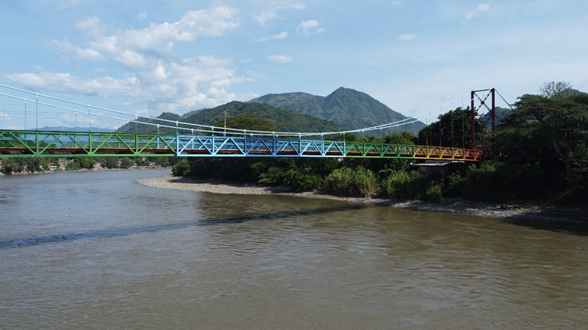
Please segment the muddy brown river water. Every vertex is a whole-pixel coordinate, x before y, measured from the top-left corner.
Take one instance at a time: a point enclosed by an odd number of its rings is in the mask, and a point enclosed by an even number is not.
[[[0,329],[163,329],[521,329],[586,329],[588,322],[588,236],[586,231],[533,225],[481,217],[402,210],[388,207],[278,196],[235,196],[151,188],[137,184],[136,179],[160,176],[170,171],[134,170],[0,177]]]

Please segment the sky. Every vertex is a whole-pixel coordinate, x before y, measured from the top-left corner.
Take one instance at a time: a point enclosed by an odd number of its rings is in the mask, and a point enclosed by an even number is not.
[[[0,83],[68,100],[144,115],[158,116],[162,111],[183,114],[192,110],[214,107],[234,100],[245,101],[270,93],[304,92],[324,97],[340,87],[351,88],[368,94],[405,116],[416,116],[444,106],[448,110],[468,101],[471,90],[494,88],[511,104],[522,94],[537,94],[544,82],[565,81],[581,91],[588,91],[588,2],[580,0],[497,0],[472,1],[462,0],[352,0],[238,0],[143,1],[79,0],[0,0],[0,61]],[[7,101],[0,98],[0,127],[23,128],[22,124]],[[71,117],[53,118],[64,126],[71,125]],[[496,105],[507,107],[501,99]]]

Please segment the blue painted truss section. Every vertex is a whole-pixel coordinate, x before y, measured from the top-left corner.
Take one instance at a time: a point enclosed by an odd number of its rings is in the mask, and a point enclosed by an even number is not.
[[[177,143],[177,156],[194,157],[212,156],[237,157],[345,157],[346,151],[346,141],[341,141],[311,140],[293,139],[250,137],[229,137],[207,136],[178,136],[176,141]]]
[[[392,158],[415,159],[445,159],[471,161],[478,161],[482,155],[481,150],[413,145],[402,145],[378,143],[298,139],[247,137],[199,136],[180,136],[176,140],[176,155],[182,157],[323,157],[340,158],[344,157],[363,158]]]

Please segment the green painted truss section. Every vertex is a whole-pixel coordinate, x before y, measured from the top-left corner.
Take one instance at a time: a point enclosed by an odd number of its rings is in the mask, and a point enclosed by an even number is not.
[[[120,157],[124,156],[135,157],[171,156],[188,157],[331,157],[421,159],[474,161],[480,160],[483,152],[479,150],[428,146],[339,141],[279,138],[249,137],[171,135],[92,132],[36,131],[0,130],[0,157]]]

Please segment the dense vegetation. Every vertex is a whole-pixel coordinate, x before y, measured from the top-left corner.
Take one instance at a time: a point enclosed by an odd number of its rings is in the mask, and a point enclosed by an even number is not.
[[[211,109],[205,109],[191,112],[182,116],[169,113],[164,113],[157,118],[169,120],[173,122],[177,121],[198,124],[224,127],[224,118],[226,118],[243,115],[250,115],[266,119],[274,123],[277,131],[294,132],[317,132],[338,131],[347,130],[348,128],[333,122],[306,115],[301,114],[295,111],[282,109],[269,105],[258,103],[250,103],[234,101]],[[155,126],[129,123],[122,126],[117,132],[128,132],[157,133],[158,128]],[[168,128],[160,127],[159,132],[163,134],[176,134],[175,128]],[[143,120],[141,121],[163,124],[165,123],[152,120]],[[174,126],[176,123],[167,123],[166,125]],[[179,130],[180,134],[188,132]],[[179,127],[188,127],[184,125],[179,124]]]
[[[261,183],[290,186],[298,190],[323,188],[328,193],[355,196],[382,196],[398,198],[438,201],[443,197],[453,197],[484,201],[505,202],[587,202],[588,169],[588,95],[571,91],[570,85],[558,83],[544,85],[542,95],[522,95],[512,111],[505,111],[494,135],[486,129],[486,124],[480,121],[475,122],[476,142],[491,158],[475,164],[464,164],[447,177],[435,176],[421,177],[417,172],[409,171],[408,160],[360,159],[310,159],[306,158],[286,159],[279,158],[271,159],[242,158],[228,159],[205,159],[199,158],[181,161],[174,168],[174,174],[202,178]],[[367,141],[406,144],[416,143],[469,148],[472,144],[470,110],[458,108],[439,117],[439,120],[422,129],[417,136],[407,132],[388,135],[384,138],[364,137]]]
[[[446,177],[432,175],[423,177],[410,169],[410,160],[387,159],[268,158],[199,158],[183,159],[173,166],[173,174],[198,178],[288,186],[298,190],[322,189],[328,193],[351,196],[384,196],[394,198],[438,201],[445,197],[451,197],[505,203],[517,202],[584,203],[588,201],[588,95],[574,90],[566,83],[544,84],[541,95],[522,95],[514,105],[514,109],[503,111],[495,133],[490,132],[483,120],[475,122],[474,130],[478,148],[482,148],[489,158],[476,164],[464,164]],[[258,103],[232,102],[221,107],[189,113],[186,117],[202,123],[219,127],[225,127],[272,131],[297,131],[338,130],[343,127]],[[438,120],[420,130],[416,136],[408,131],[380,137],[346,135],[346,139],[399,144],[422,144],[470,148],[473,143],[469,108],[459,108],[439,116]],[[154,161],[160,166],[173,165],[175,158],[133,159],[132,158],[77,158],[67,163],[66,170],[92,168],[97,161],[107,168],[143,166]],[[2,171],[6,173],[25,171],[33,172],[47,170],[49,163],[57,163],[58,159],[44,158],[4,158]],[[173,114],[161,115],[171,120],[185,120]],[[124,129],[132,130],[132,124]]]
[[[270,94],[257,98],[251,101],[266,104],[285,109],[290,109],[305,114],[328,120],[353,129],[359,129],[386,123],[395,122],[407,118],[406,116],[394,111],[369,95],[355,90],[341,87],[326,97],[318,96],[300,92],[296,93]],[[418,122],[392,129],[387,129],[382,132],[384,135],[406,131],[417,134],[419,130],[425,126],[422,122]]]
[[[167,167],[176,163],[174,157],[88,157],[78,157],[70,159],[62,159],[50,157],[14,158],[0,158],[2,164],[1,173],[10,174],[21,173],[26,172],[31,173],[49,171],[51,165],[56,166],[56,171],[60,171],[60,161],[66,163],[64,171],[87,170],[92,170],[98,163],[102,168],[113,169],[127,169],[135,166],[140,167],[154,166],[157,167]]]

